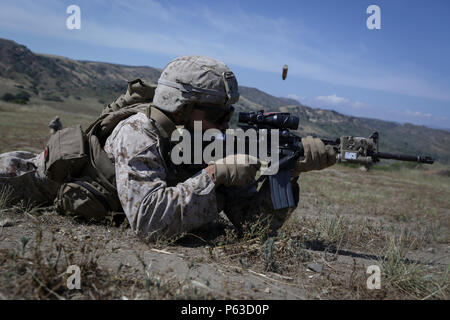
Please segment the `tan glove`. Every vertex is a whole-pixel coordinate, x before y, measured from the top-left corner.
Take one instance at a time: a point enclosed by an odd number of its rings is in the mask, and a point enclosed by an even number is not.
[[[325,146],[323,142],[318,138],[314,138],[311,136],[307,136],[306,138],[302,138],[302,143],[304,150],[304,160],[298,161],[296,163],[293,172],[293,176],[298,176],[301,172],[305,172],[313,170],[321,170],[332,165],[336,163],[336,154],[332,146],[328,145]]]
[[[214,180],[216,185],[235,186],[244,186],[254,181],[257,172],[260,166],[260,162],[254,157],[247,155],[241,154],[236,155],[230,155],[223,159],[218,160],[214,164]]]

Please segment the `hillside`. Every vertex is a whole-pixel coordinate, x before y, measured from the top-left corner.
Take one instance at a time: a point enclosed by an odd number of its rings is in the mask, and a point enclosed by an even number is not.
[[[97,115],[104,106],[126,90],[126,80],[140,78],[149,83],[156,83],[160,73],[160,69],[144,66],[129,66],[99,62],[79,61],[63,57],[34,53],[24,46],[5,39],[0,39],[0,97],[7,93],[14,95],[25,93],[30,96],[29,104],[44,105],[66,112],[70,112],[93,116]],[[380,131],[380,149],[387,152],[416,153],[429,154],[441,162],[450,163],[450,132],[409,124],[401,124],[378,120],[348,116],[329,110],[316,109],[304,106],[295,100],[276,97],[255,88],[247,87],[240,85],[241,99],[236,106],[239,111],[259,110],[263,109],[273,111],[277,110],[291,112],[301,118],[299,132],[303,135],[308,134],[331,138],[343,135],[353,135],[368,136],[374,131]]]

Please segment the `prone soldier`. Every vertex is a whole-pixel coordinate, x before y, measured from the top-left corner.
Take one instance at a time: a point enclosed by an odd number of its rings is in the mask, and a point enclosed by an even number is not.
[[[100,173],[85,169],[75,183],[67,181],[67,177],[75,178],[75,174],[64,175],[61,179],[57,178],[55,167],[58,162],[52,149],[51,139],[45,151],[38,155],[20,152],[9,153],[0,155],[0,186],[5,185],[12,187],[15,198],[28,198],[38,203],[50,203],[54,201],[63,213],[79,212],[80,199],[97,199],[99,203],[80,206],[86,212],[103,206],[108,211],[123,211],[133,231],[138,235],[147,237],[172,236],[193,230],[215,220],[222,210],[239,231],[244,223],[256,219],[267,222],[272,231],[276,231],[290,215],[292,207],[274,211],[271,201],[268,179],[263,179],[254,193],[243,188],[255,179],[260,164],[248,160],[243,163],[236,161],[239,155],[231,155],[232,161],[217,161],[195,172],[188,166],[177,166],[170,162],[168,140],[178,126],[193,131],[195,121],[201,121],[203,130],[212,129],[226,130],[234,109],[232,105],[238,101],[239,97],[237,80],[231,70],[222,62],[212,58],[200,56],[184,56],[171,61],[163,70],[155,90],[150,90],[139,80],[129,84],[128,92],[106,108],[100,117],[86,130],[89,152],[79,151],[80,159],[89,154],[90,168],[98,169]],[[323,169],[336,163],[336,152],[317,138],[307,137],[302,139],[304,158],[297,160],[292,172],[292,183],[296,205],[299,200],[298,178],[301,172]],[[106,154],[100,161],[93,156]],[[63,137],[65,129],[55,133]],[[85,176],[93,176],[98,180],[89,180]],[[88,197],[82,197],[79,193],[89,193]]]

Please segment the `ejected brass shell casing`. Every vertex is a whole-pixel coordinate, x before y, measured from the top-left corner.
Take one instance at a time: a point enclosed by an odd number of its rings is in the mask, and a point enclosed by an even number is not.
[[[282,75],[282,79],[285,80],[287,76],[288,68],[287,64],[286,66],[285,64],[283,67]]]

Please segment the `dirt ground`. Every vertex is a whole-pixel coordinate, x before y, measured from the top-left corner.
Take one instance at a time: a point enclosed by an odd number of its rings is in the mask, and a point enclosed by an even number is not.
[[[410,168],[388,165],[366,172],[350,167],[338,165],[323,171],[303,174],[301,178],[301,203],[292,216],[275,237],[269,237],[263,225],[257,223],[247,226],[245,235],[239,238],[231,225],[222,214],[215,223],[195,232],[172,239],[163,239],[150,243],[136,237],[125,221],[118,219],[101,222],[88,222],[57,214],[50,208],[39,208],[23,203],[11,207],[6,204],[4,191],[0,196],[0,299],[448,299],[450,293],[448,276],[450,257],[449,215],[450,211],[450,179],[447,166],[438,165]],[[377,265],[381,271],[381,289],[368,289],[367,267]],[[70,265],[80,266],[80,289],[69,289],[67,284],[72,273],[65,273]]]

